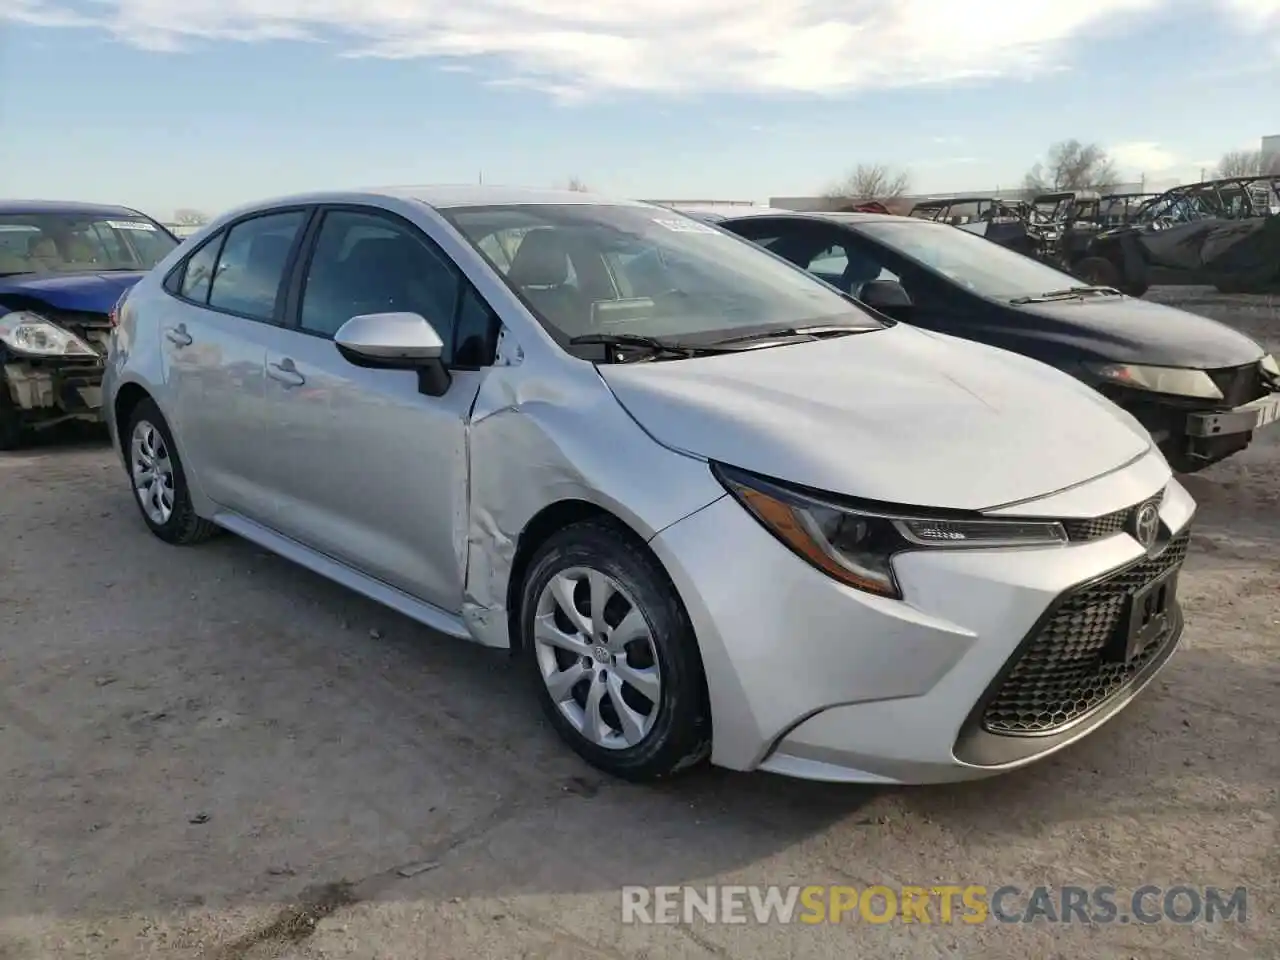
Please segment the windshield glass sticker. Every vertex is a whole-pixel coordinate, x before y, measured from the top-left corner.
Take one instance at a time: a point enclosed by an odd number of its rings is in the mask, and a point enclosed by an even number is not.
[[[106,221],[107,226],[119,230],[132,230],[154,232],[156,228],[150,223],[139,221]]]
[[[719,235],[719,231],[712,227],[692,219],[675,219],[655,218],[654,223],[674,232],[699,233]]]

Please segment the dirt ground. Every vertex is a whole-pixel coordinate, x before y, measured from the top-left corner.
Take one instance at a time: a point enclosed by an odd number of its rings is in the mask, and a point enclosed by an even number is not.
[[[432,636],[429,631],[228,535],[197,549],[171,549],[147,534],[118,466],[102,443],[54,442],[0,458],[0,959],[117,958],[480,960],[623,958],[1081,958],[1280,958],[1280,662],[1280,429],[1241,456],[1186,481],[1202,508],[1182,590],[1189,623],[1183,648],[1163,675],[1124,715],[1075,748],[1021,773],[963,786],[877,790],[706,770],[662,788],[610,782],[576,760],[541,722],[531,694],[503,655]],[[690,883],[1083,886],[1248,887],[1245,924],[911,924],[634,926],[621,923],[621,886]],[[1169,288],[1151,295],[1230,322],[1280,350],[1280,302]]]

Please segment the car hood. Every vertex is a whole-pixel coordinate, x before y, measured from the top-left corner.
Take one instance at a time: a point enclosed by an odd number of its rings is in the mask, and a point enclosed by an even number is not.
[[[1033,314],[1035,340],[1050,340],[1095,354],[1100,358],[1113,361],[1201,369],[1216,369],[1258,362],[1264,352],[1259,343],[1221,322],[1179,309],[1132,297],[1099,297],[1019,305],[1015,306],[1019,312]]]
[[[107,273],[81,273],[52,275],[24,274],[0,278],[0,303],[7,297],[18,297],[38,300],[55,309],[81,312],[108,313],[123,293],[144,276],[144,272],[111,272]]]
[[[656,441],[677,450],[816,489],[893,504],[978,510],[1039,497],[1089,480],[1123,466],[1151,449],[1150,437],[1132,417],[1072,377],[1024,357],[983,345],[899,325],[881,331],[725,355],[666,362],[600,365],[599,372],[625,409]]]

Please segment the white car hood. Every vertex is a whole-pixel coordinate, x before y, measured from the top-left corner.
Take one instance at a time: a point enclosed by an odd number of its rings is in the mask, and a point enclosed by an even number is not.
[[[1118,469],[1150,450],[1150,435],[1128,414],[1068,374],[1006,351],[902,325],[879,331],[731,354],[665,362],[599,365],[601,376],[630,415],[659,443],[680,451],[816,489],[892,504],[981,510],[1047,495]]]

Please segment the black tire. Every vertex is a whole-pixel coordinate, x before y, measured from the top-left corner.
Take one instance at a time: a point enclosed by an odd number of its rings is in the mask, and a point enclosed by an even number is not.
[[[711,728],[703,668],[692,625],[676,591],[658,562],[638,539],[617,523],[594,519],[571,524],[548,539],[533,555],[521,588],[519,622],[523,657],[545,714],[559,735],[584,760],[607,773],[629,781],[642,782],[664,778],[697,765],[710,754]],[[613,749],[592,741],[575,727],[560,709],[544,682],[534,631],[539,600],[552,578],[572,568],[587,568],[605,574],[630,595],[648,627],[661,679],[652,725],[638,743]],[[580,684],[590,684],[599,664],[592,663]],[[612,710],[611,701],[602,702],[602,711]],[[585,698],[586,688],[574,687]],[[576,658],[566,653],[569,663]]]
[[[135,502],[145,523],[158,538],[173,545],[193,545],[204,541],[217,534],[220,528],[196,514],[192,505],[184,470],[167,423],[155,403],[149,399],[144,399],[134,408],[121,438],[129,481]],[[141,495],[134,483],[133,474],[134,461],[133,438],[139,426],[149,423],[162,438],[171,466],[172,509],[166,520],[160,523],[149,515],[143,504]]]
[[[1137,298],[1143,296],[1150,287],[1146,282],[1126,280],[1120,267],[1112,261],[1103,257],[1094,256],[1081,259],[1074,267],[1074,274],[1090,285],[1113,287],[1129,296]]]
[[[1092,256],[1081,260],[1074,266],[1074,274],[1091,285],[1113,287],[1121,290],[1123,281],[1120,269],[1109,260],[1102,257]]]

